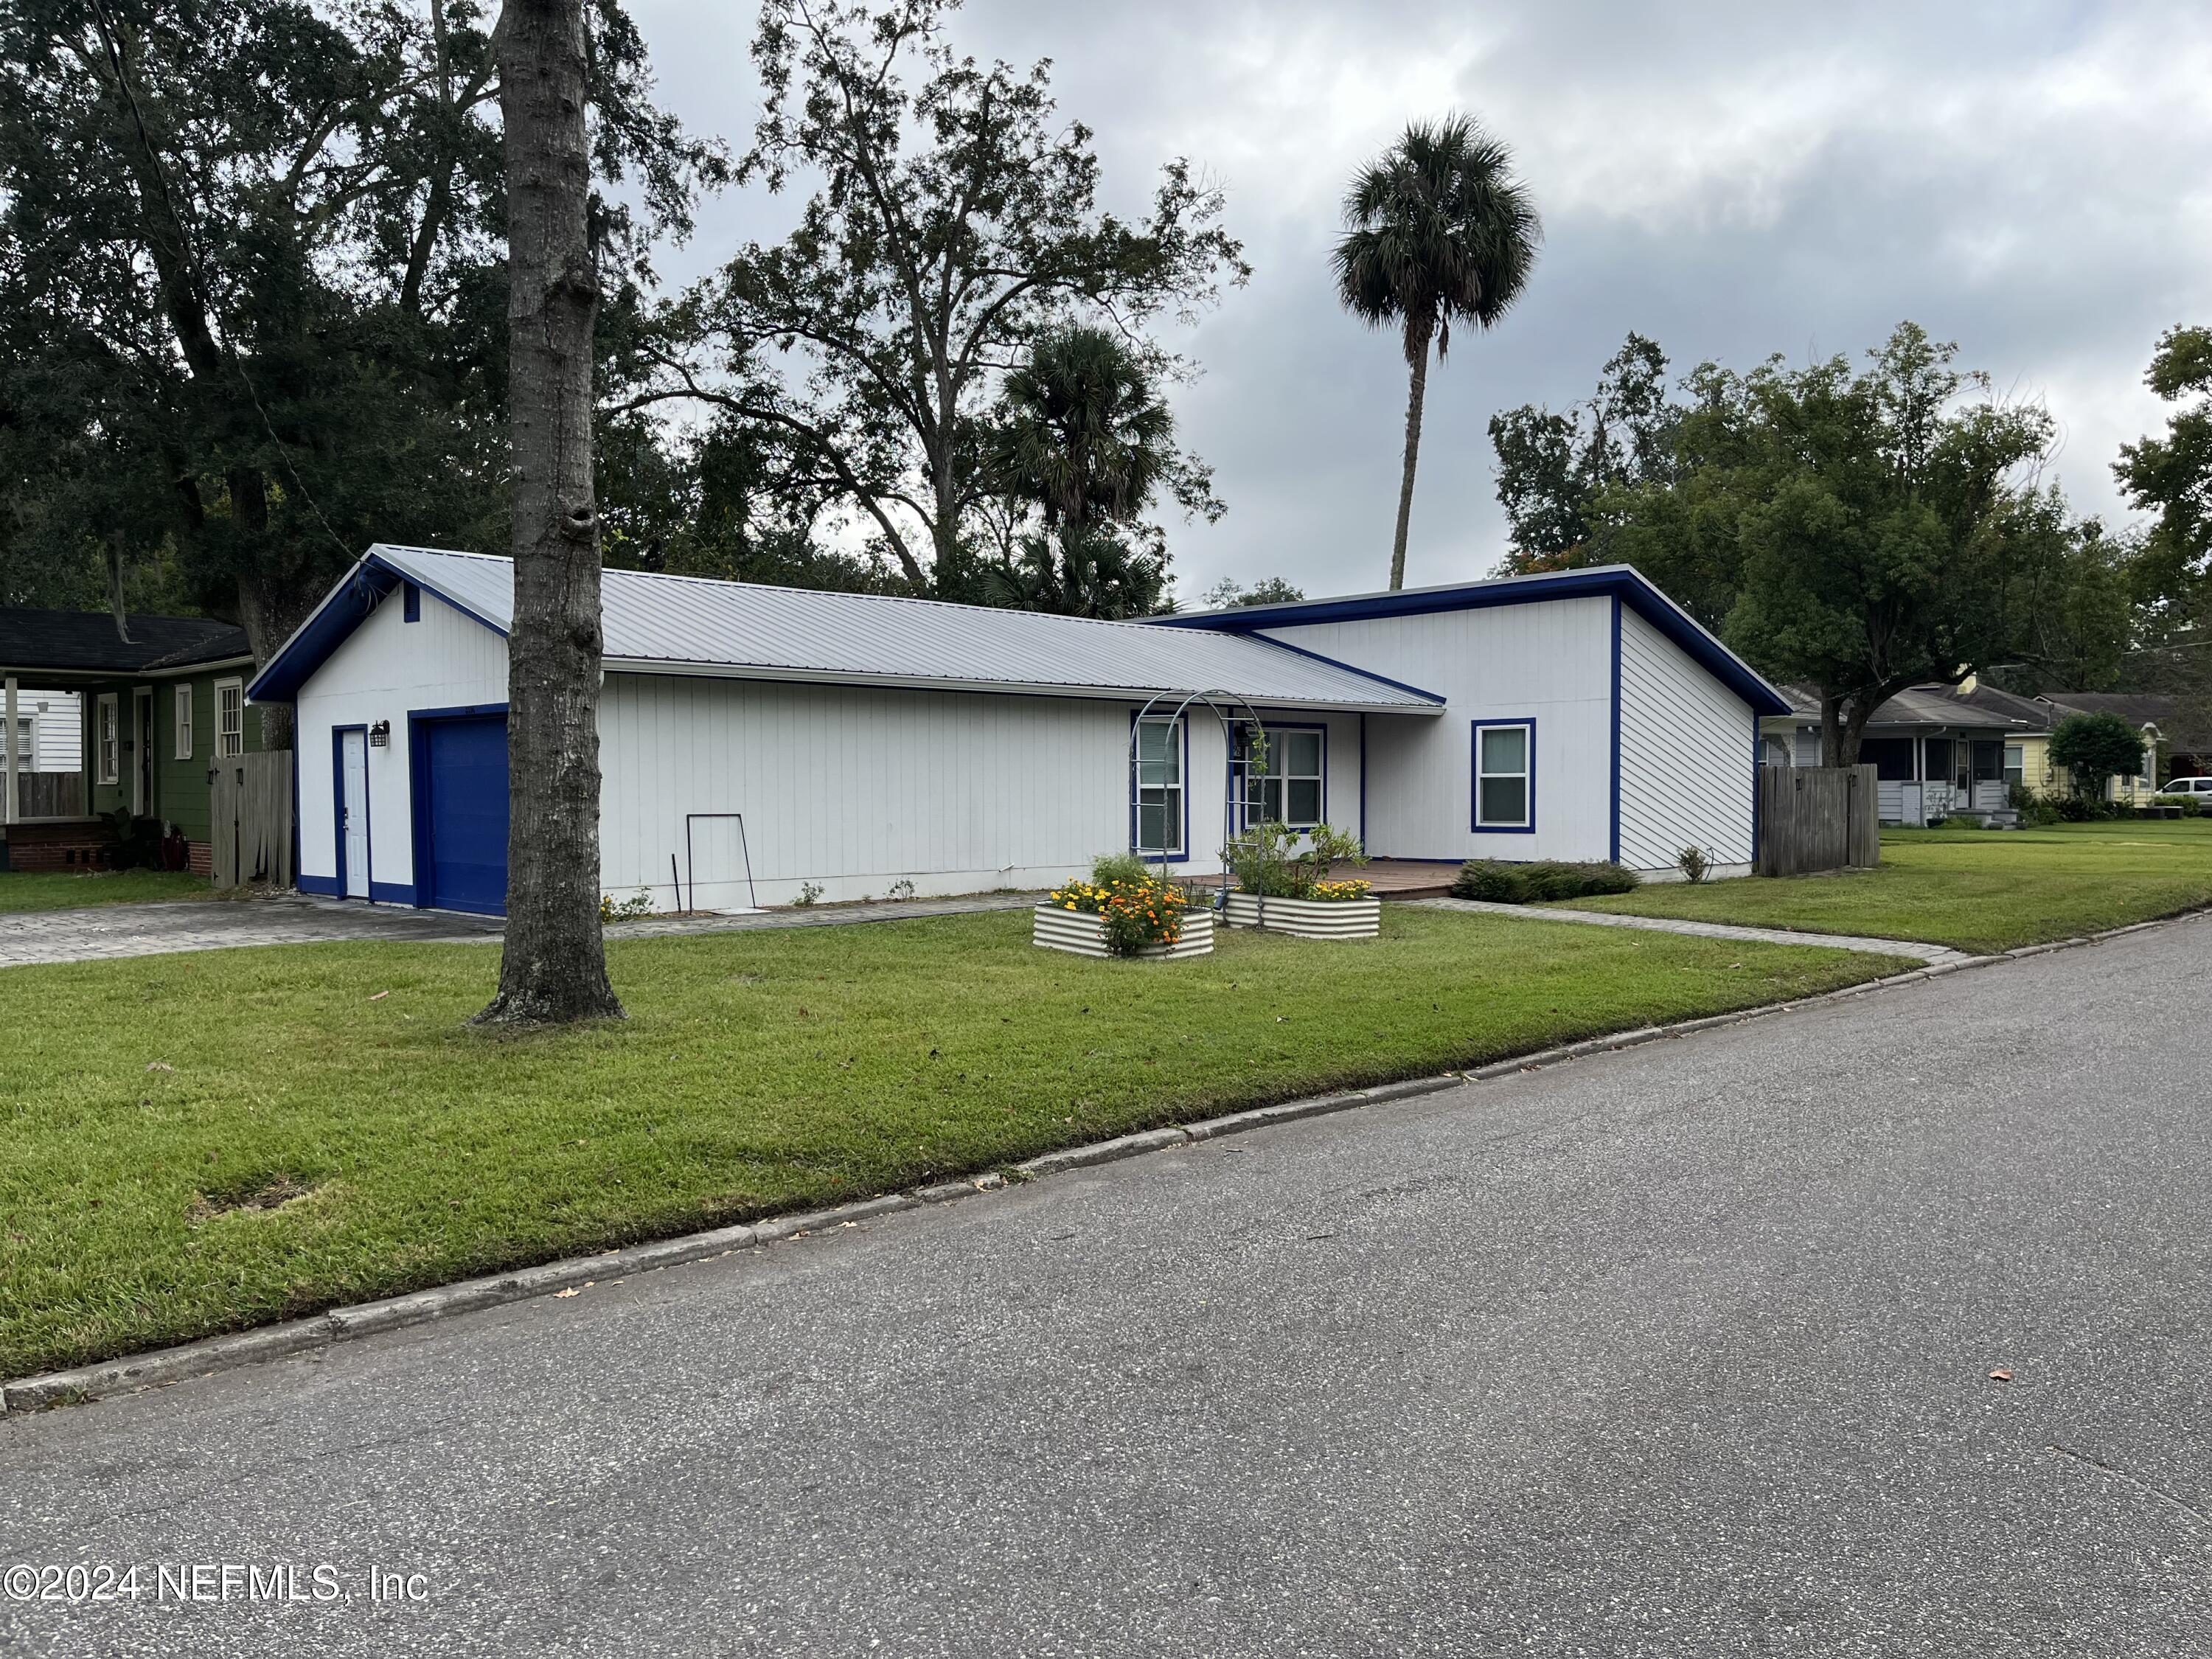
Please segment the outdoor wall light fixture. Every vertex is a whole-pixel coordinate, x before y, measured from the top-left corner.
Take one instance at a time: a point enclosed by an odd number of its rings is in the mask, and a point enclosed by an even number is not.
[[[380,720],[374,722],[369,729],[368,738],[371,747],[380,748],[388,746],[390,732],[390,722],[386,720]]]

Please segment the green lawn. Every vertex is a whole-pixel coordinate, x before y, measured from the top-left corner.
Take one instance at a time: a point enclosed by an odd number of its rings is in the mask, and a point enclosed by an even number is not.
[[[213,893],[207,878],[183,872],[128,870],[112,872],[0,872],[0,914],[50,910],[88,906],[210,898]]]
[[[2179,820],[2069,824],[2017,832],[1956,829],[1884,831],[1881,866],[1875,871],[1815,877],[1653,885],[1627,895],[1567,902],[1571,908],[1924,941],[1980,953],[2079,935],[2212,904],[2212,821]]]
[[[349,943],[0,971],[10,1018],[0,1072],[0,1376],[25,1374],[564,1255],[1000,1166],[1058,1146],[1322,1090],[1462,1067],[1586,1036],[1812,994],[1898,969],[1897,960],[1820,949],[1757,946],[1391,907],[1379,941],[1330,944],[1233,933],[1212,957],[1165,964],[1088,960],[1030,948],[1026,912],[614,942],[609,954],[629,1021],[551,1036],[489,1037],[461,1024],[494,989],[497,956],[491,947]]]

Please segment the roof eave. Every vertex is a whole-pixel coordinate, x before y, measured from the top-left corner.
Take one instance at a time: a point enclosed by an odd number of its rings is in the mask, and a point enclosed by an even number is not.
[[[843,670],[811,670],[775,665],[702,662],[685,659],[609,656],[603,661],[605,672],[766,682],[1051,697],[1114,702],[1142,702],[1153,697],[1200,695],[1198,687],[1149,686],[974,679],[966,678],[871,674]],[[1438,715],[1444,711],[1443,703],[1237,694],[1256,708],[1286,708],[1316,712],[1378,713]]]

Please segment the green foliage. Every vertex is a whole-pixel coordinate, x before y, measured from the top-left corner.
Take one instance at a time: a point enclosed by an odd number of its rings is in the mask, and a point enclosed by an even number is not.
[[[1745,379],[1735,393],[1747,423],[1737,535],[1743,558],[1741,591],[1725,626],[1728,641],[1771,674],[1810,683],[1837,711],[1844,762],[1855,757],[1858,733],[1880,702],[1915,682],[1954,680],[1973,665],[2010,659],[2021,636],[2026,562],[2020,538],[2007,530],[2017,498],[2014,473],[2047,451],[2052,422],[2042,410],[1984,401],[1957,404],[1971,378],[1949,367],[1955,350],[1905,323],[1858,375],[1840,357],[1796,371],[1774,362]]]
[[[1488,429],[1496,459],[1497,496],[1506,513],[1511,544],[1500,568],[1515,573],[1554,570],[1610,562],[1598,535],[1598,504],[1606,492],[1670,483],[1677,475],[1676,440],[1684,410],[1674,399],[1667,378],[1668,359],[1656,342],[1632,331],[1621,349],[1604,366],[1595,395],[1560,414],[1532,404],[1493,416]]]
[[[2053,730],[2049,747],[2051,763],[2069,771],[2075,793],[2101,801],[2108,779],[2115,775],[2135,775],[2142,767],[2145,746],[2142,734],[2118,716],[2110,714],[2076,714],[2063,718]]]
[[[999,376],[1038,339],[1081,319],[1107,318],[1128,333],[1149,372],[1171,372],[1176,361],[1145,332],[1157,318],[1191,316],[1249,274],[1237,244],[1218,224],[1224,198],[1179,157],[1164,164],[1148,211],[1133,219],[1103,210],[1091,130],[1057,113],[1044,63],[1026,72],[959,55],[945,39],[949,0],[888,0],[882,5],[768,0],[752,49],[765,97],[739,179],[779,192],[796,177],[817,183],[781,243],[749,245],[670,315],[644,355],[656,362],[653,398],[693,401],[775,434],[793,464],[780,478],[820,510],[826,527],[857,526],[912,591],[979,598],[981,547],[990,538],[1009,551],[1016,535],[983,521],[1000,483],[983,459]],[[1195,489],[1205,474],[1194,465],[1181,476]]]
[[[1538,860],[1519,863],[1492,860],[1472,860],[1463,865],[1450,890],[1455,897],[1513,904],[1559,901],[1595,895],[1628,893],[1638,888],[1641,878],[1638,872],[1614,863]]]
[[[654,914],[654,902],[648,890],[641,886],[630,896],[617,902],[610,894],[602,894],[599,904],[599,917],[603,926],[648,917]]]
[[[1369,860],[1357,836],[1323,823],[1307,832],[1295,831],[1279,823],[1261,822],[1234,837],[1223,850],[1223,857],[1242,892],[1301,900],[1315,897],[1316,888],[1328,881],[1332,866],[1340,863],[1364,865]]]
[[[1693,884],[1704,882],[1710,873],[1711,863],[1705,850],[1693,844],[1680,848],[1676,856],[1676,864],[1686,880]]]
[[[0,0],[0,603],[22,597],[83,599],[161,569],[159,603],[193,602],[239,620],[264,657],[363,546],[375,539],[485,545],[505,539],[503,178],[488,10],[481,4],[317,6],[294,0],[164,0],[88,8],[59,0]],[[692,183],[720,176],[720,158],[651,106],[642,43],[616,0],[595,0],[592,15],[595,171],[638,207],[599,204],[610,316],[635,307],[650,237],[684,228]]]
[[[1307,598],[1304,591],[1283,578],[1272,576],[1261,579],[1248,588],[1231,578],[1224,578],[1200,595],[1200,605],[1204,610],[1298,603]]]
[[[794,908],[811,908],[820,898],[824,890],[820,885],[809,881],[802,882],[799,895],[790,902]]]
[[[2158,517],[2138,569],[2139,596],[2155,609],[2189,617],[2202,613],[2205,600],[2203,586],[2212,559],[2212,326],[2171,328],[2159,340],[2145,382],[2156,395],[2175,407],[2164,434],[2124,447],[2114,474],[2133,505]]]

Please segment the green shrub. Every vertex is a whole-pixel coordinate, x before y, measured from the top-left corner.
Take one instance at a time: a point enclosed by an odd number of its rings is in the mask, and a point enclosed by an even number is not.
[[[1223,848],[1223,856],[1243,893],[1304,900],[1314,896],[1316,887],[1328,880],[1332,866],[1338,863],[1364,864],[1368,861],[1358,837],[1324,823],[1305,832],[1293,831],[1279,823],[1262,823],[1237,836]],[[1304,851],[1292,851],[1303,834],[1308,843]]]
[[[1091,885],[1108,889],[1117,883],[1133,886],[1147,884],[1159,878],[1159,866],[1148,862],[1131,851],[1099,855],[1093,860]]]
[[[1632,891],[1641,884],[1638,872],[1614,863],[1601,861],[1580,862],[1540,860],[1517,864],[1492,860],[1474,860],[1464,864],[1450,890],[1455,896],[1494,902],[1526,903]]]
[[[1676,864],[1687,882],[1693,884],[1702,883],[1711,872],[1711,860],[1705,850],[1693,845],[1682,848],[1677,854]]]

